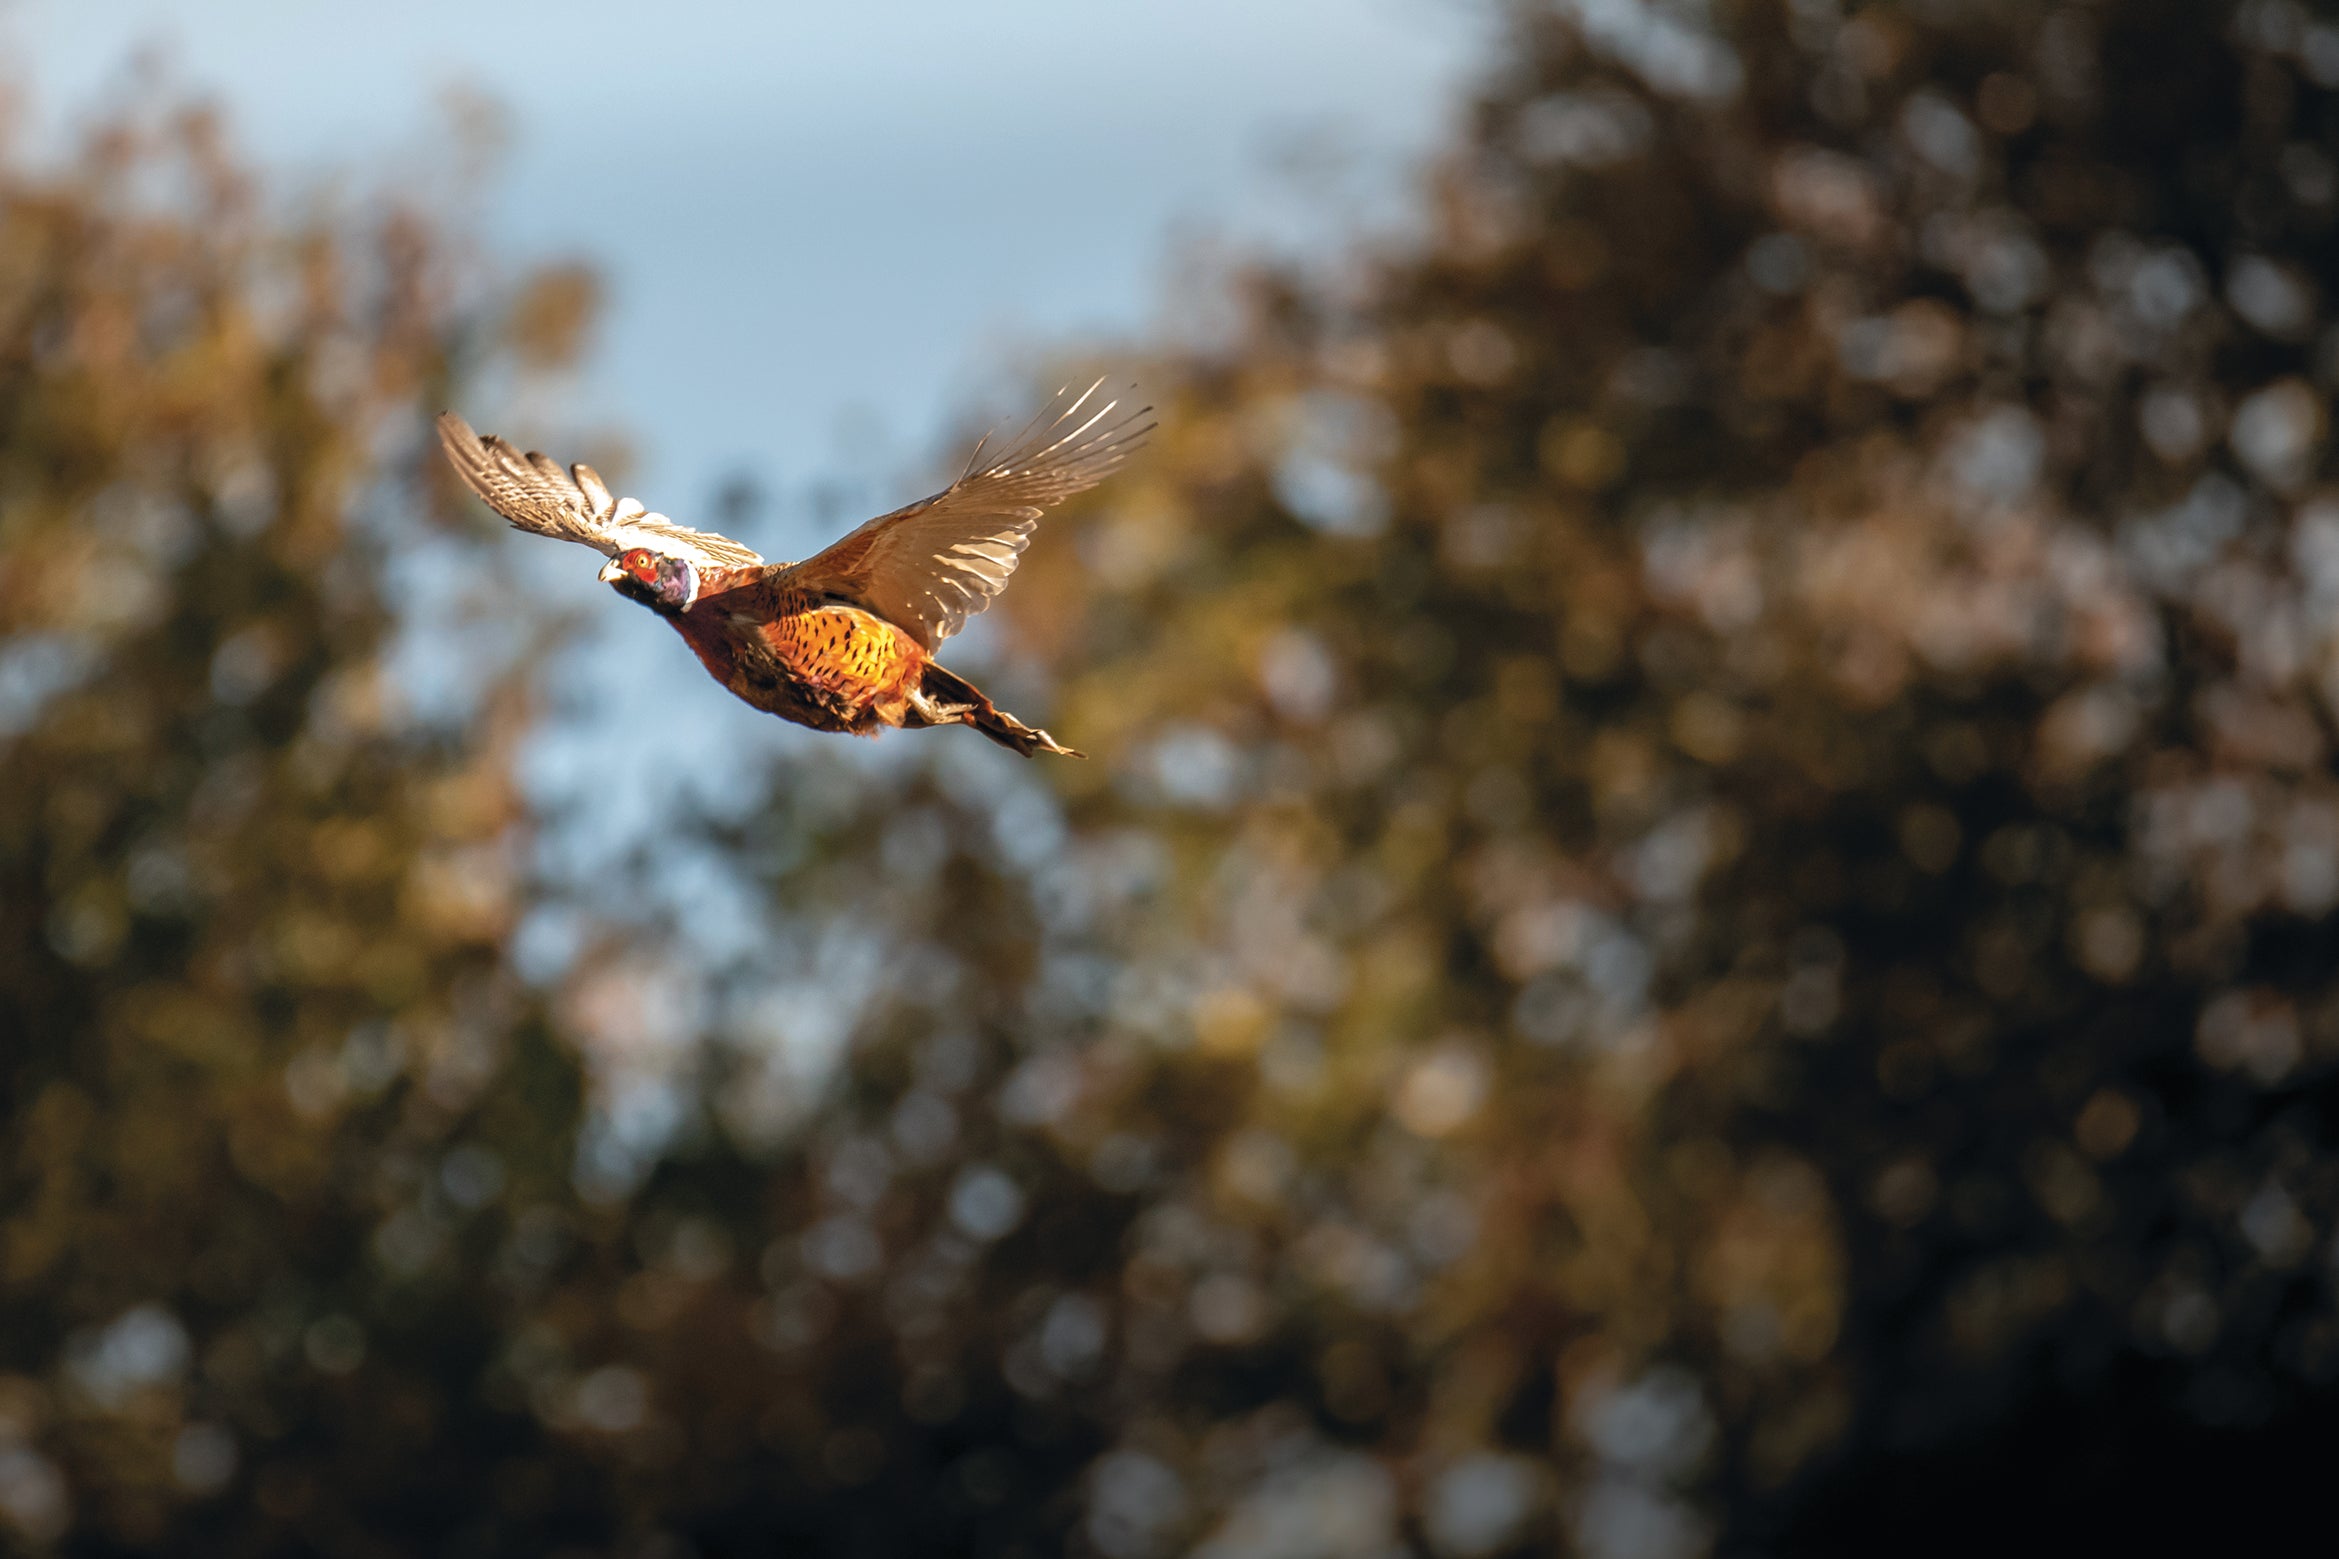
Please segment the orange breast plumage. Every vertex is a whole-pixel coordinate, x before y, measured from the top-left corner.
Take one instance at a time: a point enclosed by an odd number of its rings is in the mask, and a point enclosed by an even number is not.
[[[829,604],[780,615],[761,627],[765,642],[802,682],[849,696],[871,694],[894,687],[914,672],[924,653],[908,634],[893,624],[857,607]]]

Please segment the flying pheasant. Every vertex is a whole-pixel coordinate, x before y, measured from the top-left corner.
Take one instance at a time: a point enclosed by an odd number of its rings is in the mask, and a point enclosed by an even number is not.
[[[874,736],[881,728],[966,724],[1019,753],[1079,754],[994,706],[977,688],[932,660],[939,646],[1003,591],[1045,507],[1098,484],[1150,433],[1149,408],[1116,416],[1118,401],[1097,399],[1101,380],[1076,394],[1068,389],[1019,436],[988,458],[980,442],[960,477],[942,492],[869,521],[807,561],[776,565],[729,538],[685,527],[629,498],[615,499],[596,472],[581,462],[568,468],[493,436],[481,439],[459,415],[444,413],[436,424],[445,455],[469,487],[516,528],[588,545],[610,557],[599,578],[671,622],[714,678],[755,708],[815,729]]]

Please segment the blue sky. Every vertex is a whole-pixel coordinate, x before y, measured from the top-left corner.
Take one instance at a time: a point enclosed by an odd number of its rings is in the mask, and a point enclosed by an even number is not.
[[[622,421],[640,440],[639,476],[677,509],[735,468],[780,485],[842,463],[912,462],[1014,346],[1149,328],[1179,234],[1204,231],[1285,243],[1347,213],[1274,171],[1281,151],[1301,141],[1341,149],[1362,183],[1382,189],[1438,135],[1479,33],[1467,0],[1089,0],[865,0],[819,6],[678,0],[634,4],[410,0],[391,5],[282,0],[0,0],[0,46],[32,88],[36,121],[53,125],[98,99],[140,45],[156,46],[181,79],[221,97],[246,148],[296,175],[375,165],[428,145],[434,97],[452,83],[482,91],[508,111],[514,142],[492,189],[490,232],[511,254],[587,254],[613,281],[613,307],[582,405]]]

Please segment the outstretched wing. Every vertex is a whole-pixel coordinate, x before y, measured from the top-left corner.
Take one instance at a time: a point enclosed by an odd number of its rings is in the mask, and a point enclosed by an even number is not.
[[[477,435],[464,419],[451,412],[440,415],[436,425],[442,447],[453,468],[479,497],[518,529],[587,545],[612,557],[636,546],[701,567],[751,567],[764,561],[753,550],[719,535],[695,530],[648,510],[633,498],[615,499],[593,468],[580,462],[564,471],[554,460],[534,451],[523,454],[501,437]]]
[[[782,577],[787,583],[844,597],[897,623],[930,650],[962,628],[967,618],[984,610],[1004,588],[1045,508],[1097,484],[1118,467],[1153,427],[1149,407],[1115,416],[1120,401],[1099,398],[1101,379],[1075,394],[1068,386],[1030,426],[993,455],[979,442],[961,478],[940,493],[870,521]]]

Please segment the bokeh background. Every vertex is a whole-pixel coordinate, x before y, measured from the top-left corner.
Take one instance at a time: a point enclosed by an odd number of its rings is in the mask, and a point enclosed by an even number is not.
[[[0,207],[0,1515],[10,1545],[77,1554],[965,1554],[1237,1559],[1808,1554],[2232,1544],[2321,1512],[2339,1363],[2338,940],[2339,495],[2328,442],[2339,355],[2339,14],[2291,0],[1529,0],[1466,12],[1346,3],[1091,15],[1034,0],[983,19],[893,4],[860,20],[689,6],[656,20],[540,7],[15,9]],[[1046,524],[1013,589],[954,659],[1095,758],[1027,765],[962,733],[823,741],[736,710],[571,550],[506,535],[439,470],[426,419],[448,404],[782,556],[917,491],[965,434],[1092,367],[1138,383],[1163,425],[1140,462]]]

